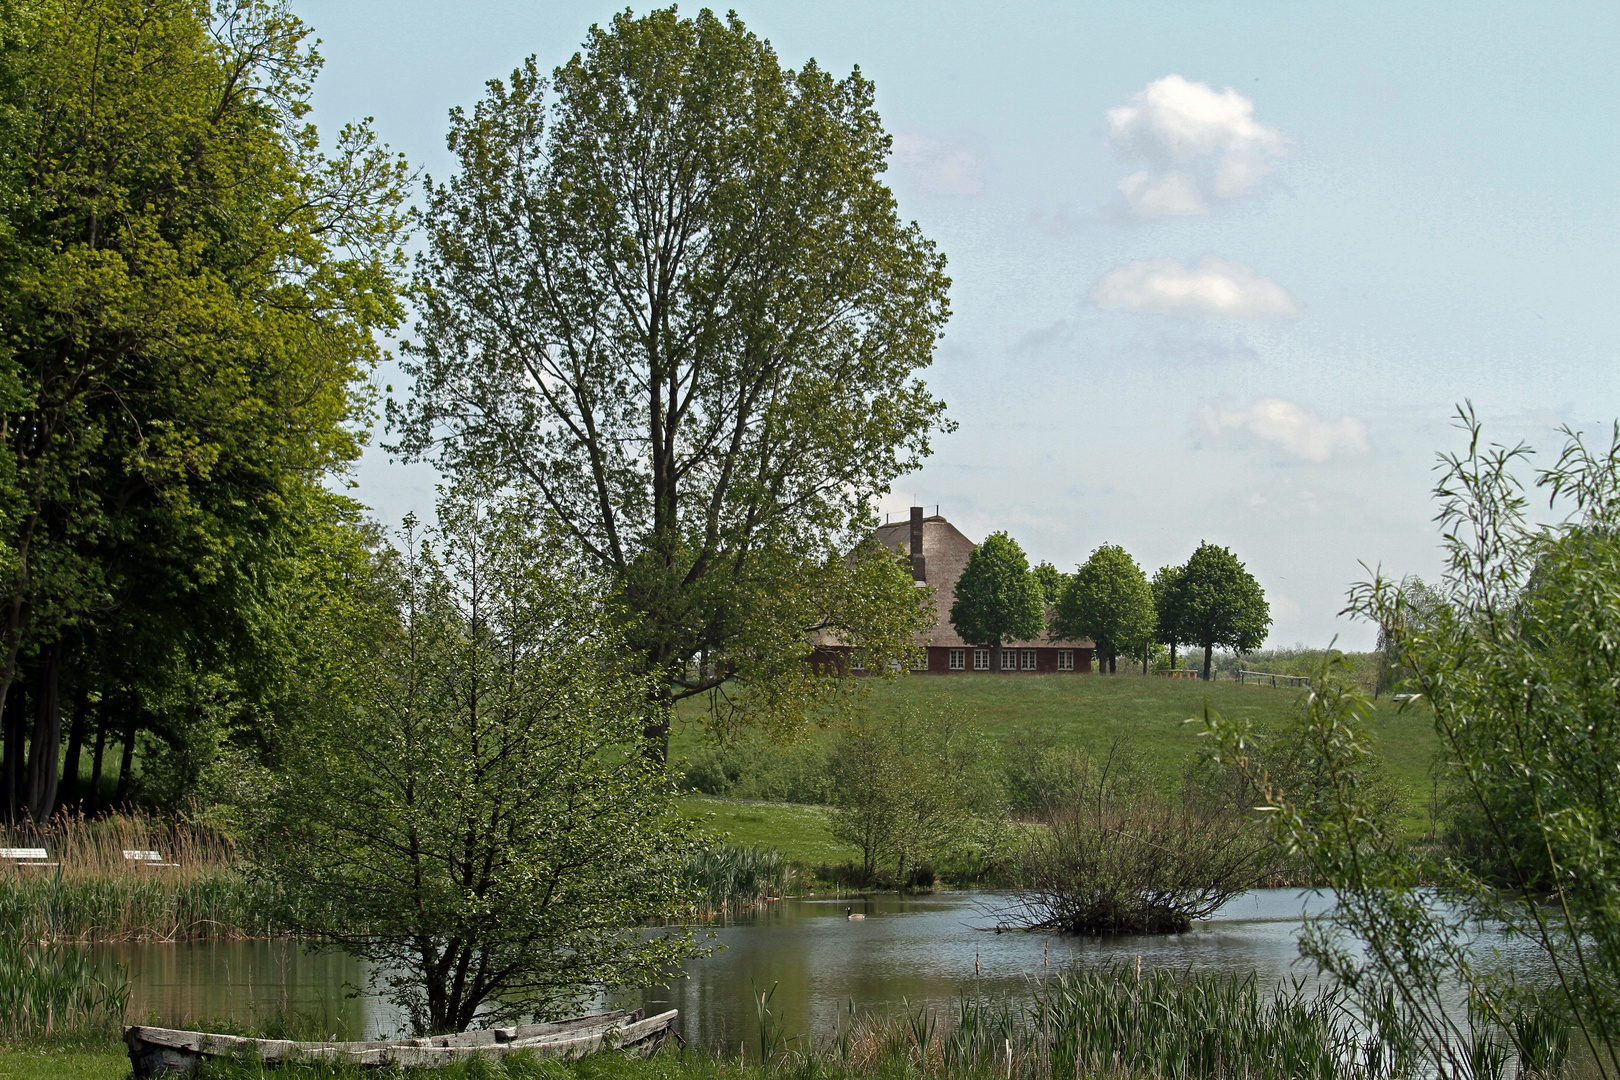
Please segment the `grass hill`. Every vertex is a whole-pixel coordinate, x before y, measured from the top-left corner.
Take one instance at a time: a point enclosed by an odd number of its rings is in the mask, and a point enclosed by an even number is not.
[[[1101,754],[1121,739],[1143,757],[1167,785],[1179,776],[1188,757],[1204,750],[1201,720],[1205,708],[1275,730],[1284,727],[1301,704],[1302,691],[1221,680],[1208,683],[1159,677],[1062,675],[968,676],[903,675],[891,682],[872,680],[862,707],[877,718],[912,703],[926,709],[946,699],[976,718],[988,739],[1003,746],[1026,731]],[[672,744],[672,753],[688,765],[688,780],[707,790],[752,800],[693,798],[692,812],[714,815],[709,827],[732,834],[732,843],[766,843],[801,861],[838,861],[847,856],[825,831],[823,812],[808,805],[821,801],[815,780],[820,755],[835,733],[814,729],[793,746],[775,745],[757,735],[741,739],[722,761],[702,733],[699,710],[690,702]],[[1408,796],[1403,822],[1414,837],[1429,831],[1430,767],[1437,745],[1427,709],[1399,707],[1386,696],[1375,703],[1373,725],[1387,770]],[[769,804],[798,803],[775,811]]]

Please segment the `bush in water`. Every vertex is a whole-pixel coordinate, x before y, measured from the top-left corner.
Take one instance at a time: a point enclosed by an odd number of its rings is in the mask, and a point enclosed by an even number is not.
[[[1072,757],[1074,775],[1052,789],[1059,794],[1037,814],[1038,825],[1027,838],[1018,865],[1018,899],[1004,919],[1017,926],[1085,934],[1181,932],[1266,876],[1275,864],[1275,850],[1265,829],[1229,801],[1216,797],[1208,787],[1189,777],[1176,797],[1145,789],[1118,743],[1100,763],[1082,754]]]

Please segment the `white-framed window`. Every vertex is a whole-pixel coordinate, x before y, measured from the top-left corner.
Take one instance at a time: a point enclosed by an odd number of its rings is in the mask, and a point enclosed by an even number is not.
[[[1074,671],[1074,657],[1073,650],[1058,650],[1057,669],[1060,671]]]
[[[1021,650],[1022,656],[1022,670],[1029,671],[1033,671],[1037,670],[1037,650],[1033,649],[1026,649]]]
[[[991,667],[991,649],[978,648],[974,650],[974,671],[988,671]]]
[[[854,672],[865,672],[867,669],[863,652],[859,650],[851,650],[850,655],[850,670]]]
[[[1005,671],[1012,671],[1017,669],[1018,655],[1018,650],[1014,649],[1003,648],[1001,652],[1001,669]]]
[[[922,647],[914,650],[911,661],[911,671],[926,671],[929,667],[929,657],[927,647]]]
[[[952,648],[949,652],[949,669],[954,671],[965,670],[965,656],[966,650],[961,648]]]

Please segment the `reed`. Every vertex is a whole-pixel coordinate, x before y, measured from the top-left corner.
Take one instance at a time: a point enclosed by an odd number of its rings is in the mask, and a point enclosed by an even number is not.
[[[0,847],[43,847],[54,866],[28,867],[12,861],[0,866],[0,925],[14,927],[24,940],[39,942],[82,942],[174,941],[260,936],[276,932],[271,903],[239,869],[233,845],[216,831],[196,824],[130,812],[91,820],[78,815],[60,815],[45,823],[16,825],[0,829]],[[125,858],[124,851],[159,851],[167,867]]]
[[[33,1040],[77,1036],[110,1036],[116,1034],[127,1010],[130,993],[128,975],[121,965],[98,962],[83,949],[69,946],[43,945],[23,940],[9,924],[0,929],[0,1040]]]
[[[685,877],[698,896],[698,914],[715,914],[742,909],[789,894],[799,884],[797,870],[779,851],[756,846],[746,848],[727,845],[719,845],[699,852],[686,864]]]
[[[917,1010],[901,1016],[855,1018],[833,1041],[831,1054],[857,1075],[883,1072],[885,1062],[899,1062],[921,1076],[979,1075],[1040,1080],[1061,1077],[1172,1077],[1202,1080],[1310,1080],[1369,1075],[1365,1043],[1332,994],[1306,995],[1298,985],[1266,992],[1253,979],[1111,969],[1059,972],[1035,984],[1033,999],[1021,1006],[981,1002],[965,995],[949,1022]]]

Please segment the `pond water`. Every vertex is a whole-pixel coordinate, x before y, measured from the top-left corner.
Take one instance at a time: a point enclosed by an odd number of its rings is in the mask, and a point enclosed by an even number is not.
[[[691,1044],[730,1047],[757,1033],[757,994],[774,990],[768,1008],[788,1035],[829,1033],[851,1002],[858,1010],[924,1007],[950,1011],[964,990],[991,996],[1020,995],[1047,965],[1124,965],[1249,975],[1265,986],[1313,973],[1298,957],[1295,939],[1302,913],[1320,913],[1331,901],[1322,895],[1294,890],[1255,890],[1236,899],[1186,934],[1080,939],[1048,934],[994,933],[994,913],[1008,898],[987,891],[782,901],[713,927],[714,954],[688,962],[683,978],[629,998],[650,1012],[679,1008],[682,1033]],[[130,965],[134,986],[132,1012],[147,1022],[170,1026],[220,1025],[259,1026],[278,1017],[295,1017],[326,1032],[359,1039],[402,1033],[403,1016],[365,992],[366,968],[342,955],[304,953],[297,944],[283,940],[109,947],[104,951]],[[850,922],[845,913],[850,906],[867,918]]]

